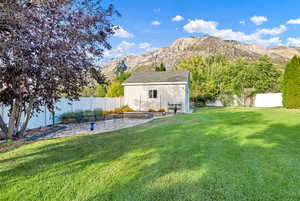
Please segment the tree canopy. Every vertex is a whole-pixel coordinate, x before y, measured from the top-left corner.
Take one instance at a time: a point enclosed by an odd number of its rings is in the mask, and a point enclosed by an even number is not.
[[[85,1],[87,0],[55,0],[39,1],[29,4],[22,0],[11,1],[2,12],[5,16],[3,24],[5,25],[0,31],[0,43],[2,44],[0,54],[0,103],[5,106],[9,107],[9,121],[7,125],[0,115],[0,126],[6,137],[11,138],[22,135],[26,129],[28,121],[33,113],[40,110],[40,106],[45,105],[52,111],[54,108],[54,104],[63,94],[66,98],[75,99],[79,97],[82,86],[88,84],[84,74],[93,64],[94,58],[103,56],[103,50],[112,48],[107,39],[114,34],[115,29],[113,24],[110,21],[110,17],[118,13],[111,4],[104,8],[101,0]]]
[[[191,97],[199,100],[205,102],[205,100],[214,99],[219,96],[225,94],[245,94],[245,91],[250,88],[256,93],[271,92],[276,92],[280,90],[280,73],[274,66],[270,58],[266,57],[262,57],[257,61],[250,61],[243,59],[237,59],[233,61],[229,61],[224,55],[219,55],[207,56],[209,57],[196,56],[186,59],[182,59],[180,63],[176,68],[176,70],[187,70],[191,72],[191,79],[192,83],[191,88]]]

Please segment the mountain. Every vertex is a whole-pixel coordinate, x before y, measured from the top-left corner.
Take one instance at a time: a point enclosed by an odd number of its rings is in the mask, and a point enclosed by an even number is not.
[[[222,40],[218,38],[209,36],[202,37],[196,37],[182,38],[177,40],[169,46],[164,48],[158,49],[152,52],[140,55],[131,55],[115,59],[111,62],[106,64],[103,69],[103,72],[110,77],[113,75],[113,70],[119,61],[124,61],[128,67],[129,71],[153,71],[155,67],[162,63],[166,66],[167,70],[171,70],[176,64],[178,64],[181,58],[187,58],[192,56],[201,55],[205,56],[221,54],[226,56],[230,59],[243,58],[251,60],[256,60],[263,55],[267,55],[272,58],[273,62],[276,64],[285,64],[289,59],[295,55],[300,55],[300,47],[286,47],[286,46],[274,48],[265,48],[255,45],[243,44],[239,42],[230,40]]]

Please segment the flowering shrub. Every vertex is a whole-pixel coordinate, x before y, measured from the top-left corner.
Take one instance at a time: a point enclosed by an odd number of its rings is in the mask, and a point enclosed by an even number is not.
[[[125,112],[131,112],[135,111],[131,108],[126,106],[127,107],[118,108],[114,110],[110,110],[106,111],[103,112],[104,115],[109,114],[119,114]]]
[[[159,112],[165,112],[165,110],[166,109],[163,108],[159,109],[158,113]]]
[[[153,109],[149,109],[148,112],[155,112],[157,111]]]

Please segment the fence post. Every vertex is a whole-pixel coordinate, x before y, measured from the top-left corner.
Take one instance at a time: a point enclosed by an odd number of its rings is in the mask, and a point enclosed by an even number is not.
[[[140,96],[139,107],[139,111],[141,111],[141,94]]]
[[[47,113],[46,106],[44,106],[44,110],[45,116],[44,114],[45,120],[44,118],[45,124],[46,127],[47,123]]]

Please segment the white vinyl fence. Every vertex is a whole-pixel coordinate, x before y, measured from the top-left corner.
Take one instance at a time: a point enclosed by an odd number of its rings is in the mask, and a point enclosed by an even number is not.
[[[283,106],[282,101],[282,94],[280,93],[265,93],[263,94],[256,94],[254,98],[254,102],[253,106],[256,107],[281,107]],[[221,100],[217,100],[213,102],[209,102],[205,105],[210,106],[219,107],[223,107],[224,105]],[[233,104],[229,105],[232,106],[243,106],[243,104],[240,97],[236,96],[234,96]]]
[[[124,106],[124,102],[123,97],[117,98],[101,98],[83,97],[76,101],[70,101],[64,98],[63,98],[58,102],[54,105],[56,106],[55,113],[55,123],[59,123],[59,116],[64,113],[69,112],[73,112],[81,110],[91,110],[102,109],[103,111],[116,109]],[[28,126],[28,128],[36,128],[41,126],[50,125],[52,124],[53,120],[52,113],[45,107],[41,107],[43,111],[39,113],[34,115],[30,120]],[[5,122],[8,122],[8,108],[2,107],[0,107],[0,112]]]
[[[268,93],[266,94],[256,94],[255,101],[254,107],[281,107],[283,106],[282,101],[282,94],[280,93]]]

